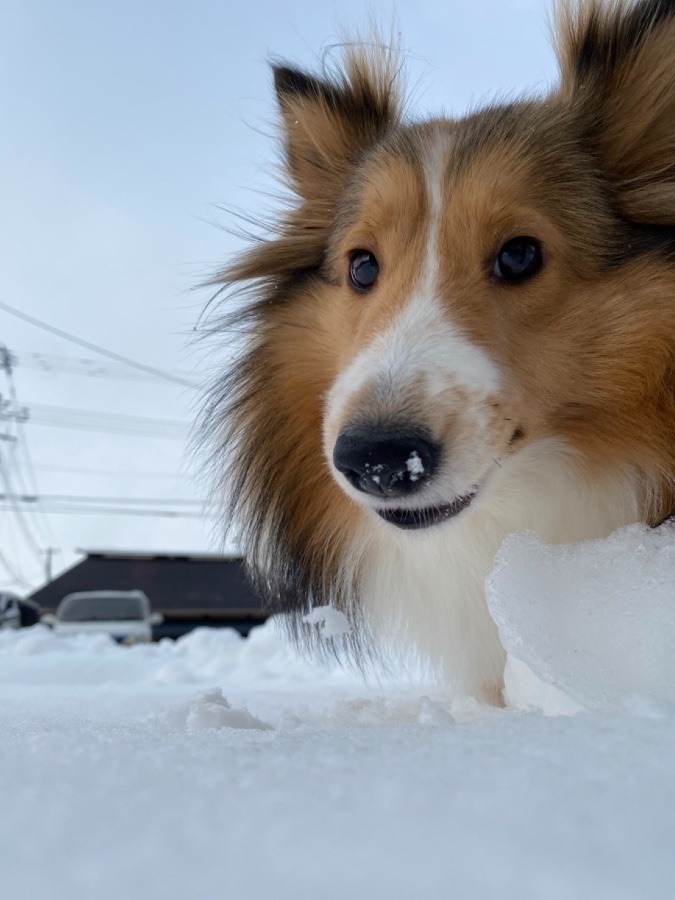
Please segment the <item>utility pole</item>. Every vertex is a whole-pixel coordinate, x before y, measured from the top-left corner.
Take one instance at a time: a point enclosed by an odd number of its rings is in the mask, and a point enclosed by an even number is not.
[[[43,552],[45,555],[45,578],[47,583],[51,582],[52,578],[52,561],[54,554],[60,552],[58,548],[50,547],[46,547]]]
[[[10,399],[6,399],[0,391],[0,423],[5,422],[14,422],[22,424],[29,420],[29,411],[27,407],[22,407],[17,404],[12,397],[11,385],[12,367],[12,357],[8,348],[4,345],[0,345],[0,371],[4,371],[8,381],[10,382]],[[0,433],[0,440],[9,441],[13,441],[16,439],[6,431]]]
[[[8,378],[11,372],[10,363],[10,357],[9,350],[4,345],[0,345],[0,372],[4,371]],[[2,425],[0,424],[0,441],[13,441],[13,436],[2,430]],[[5,403],[1,391],[0,393],[0,423],[4,420],[3,411]]]

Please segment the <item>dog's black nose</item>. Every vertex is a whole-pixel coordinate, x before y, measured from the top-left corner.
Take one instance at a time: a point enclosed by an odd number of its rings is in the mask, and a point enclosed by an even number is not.
[[[387,430],[379,427],[344,430],[339,436],[334,448],[333,459],[335,466],[357,490],[378,496],[392,498],[403,496],[419,490],[432,475],[440,455],[440,447],[419,431]]]

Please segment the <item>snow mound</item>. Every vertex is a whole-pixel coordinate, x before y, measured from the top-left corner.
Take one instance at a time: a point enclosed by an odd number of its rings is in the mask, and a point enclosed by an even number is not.
[[[282,620],[271,618],[261,626],[254,628],[245,640],[233,629],[198,628],[175,642],[167,641],[162,643],[157,659],[158,665],[149,678],[158,683],[193,683],[197,682],[250,684],[254,682],[263,684],[273,682],[292,684],[312,682],[319,672],[341,679],[345,676],[336,660],[320,663],[304,659],[287,640]]]
[[[231,628],[199,628],[175,641],[166,639],[158,643],[124,647],[105,635],[83,634],[68,636],[58,635],[43,624],[20,630],[0,631],[0,682],[29,685],[77,684],[83,688],[104,684],[118,687],[131,684],[143,684],[161,690],[192,686],[205,687],[224,685],[228,691],[232,685],[259,685],[261,689],[270,684],[308,685],[323,677],[338,683],[349,682],[350,676],[335,659],[315,663],[303,658],[287,640],[282,622],[273,618],[251,631],[247,640]]]
[[[271,726],[254,716],[245,708],[233,708],[220,689],[215,688],[186,703],[182,703],[166,712],[160,717],[165,723],[175,727],[184,727],[189,734],[207,730],[219,730],[224,728],[267,731],[272,730]]]
[[[631,525],[602,540],[569,545],[546,545],[531,533],[511,536],[504,542],[486,586],[489,609],[499,628],[500,638],[509,655],[525,664],[545,683],[556,687],[587,709],[623,709],[649,716],[675,704],[675,527],[668,524],[654,530],[641,525]]]
[[[106,634],[93,634],[55,635],[52,629],[42,624],[38,624],[31,627],[17,630],[0,630],[0,657],[20,657],[37,655],[60,654],[78,654],[85,650],[93,653],[114,650],[117,646],[114,640]]]
[[[304,623],[318,625],[321,637],[325,639],[342,636],[347,634],[352,630],[347,616],[329,605],[314,607],[308,614],[303,617]]]
[[[456,724],[452,715],[441,702],[433,700],[424,695],[420,697],[403,698],[387,696],[349,700],[335,704],[329,718],[329,723],[341,727],[357,725],[365,726],[392,725],[416,725],[452,727]]]
[[[148,653],[152,654],[155,648],[148,646],[122,647],[106,634],[88,634],[58,635],[45,625],[38,624],[16,631],[0,631],[0,684],[43,685],[51,687],[58,685],[76,685],[85,688],[103,684],[130,685],[142,678],[148,667]]]

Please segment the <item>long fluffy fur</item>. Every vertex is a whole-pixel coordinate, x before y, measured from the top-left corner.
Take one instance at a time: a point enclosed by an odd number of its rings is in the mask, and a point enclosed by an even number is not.
[[[539,381],[527,404],[551,404],[536,420],[547,424],[517,430],[491,480],[488,494],[464,524],[420,534],[399,533],[362,511],[336,480],[323,446],[327,398],[342,370],[349,343],[326,297],[340,290],[335,246],[352,219],[364,189],[393,159],[415,171],[451,127],[441,119],[422,124],[403,121],[398,58],[387,49],[348,47],[342,69],[331,78],[317,77],[280,64],[273,69],[282,122],[285,176],[296,200],[274,231],[217,276],[217,284],[246,291],[246,305],[227,318],[227,327],[243,325],[247,335],[246,353],[211,388],[201,427],[212,447],[219,487],[228,497],[225,520],[236,520],[255,583],[274,609],[289,612],[297,635],[306,634],[299,617],[312,606],[330,604],[348,613],[354,625],[352,649],[363,655],[373,635],[379,645],[408,643],[463,689],[498,702],[504,657],[482,596],[482,584],[501,541],[509,532],[531,528],[553,541],[602,536],[625,522],[640,520],[655,524],[675,506],[675,0],[587,0],[558,5],[556,34],[561,83],[547,98],[485,109],[452,126],[453,172],[470,184],[472,171],[494,173],[496,163],[551,173],[535,199],[551,208],[569,246],[567,276],[573,287],[565,316],[525,320],[513,354],[522,382]],[[528,370],[526,340],[538,340],[537,353],[551,355],[546,371]],[[558,403],[549,399],[567,383],[569,394]],[[410,216],[417,215],[411,187]],[[406,197],[405,176],[396,187]]]

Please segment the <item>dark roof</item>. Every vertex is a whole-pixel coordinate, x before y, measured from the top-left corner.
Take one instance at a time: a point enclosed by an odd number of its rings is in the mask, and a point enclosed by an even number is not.
[[[101,548],[77,548],[77,552],[89,557],[102,557],[110,559],[121,559],[152,560],[165,559],[199,561],[240,561],[244,558],[238,553],[182,553],[155,551],[124,551]]]
[[[263,611],[261,602],[255,593],[246,575],[242,558],[233,556],[220,556],[128,553],[100,551],[89,551],[84,559],[29,596],[44,609],[54,609],[67,594],[76,591],[115,589],[120,590],[140,589],[147,594],[154,610],[175,615],[197,614],[218,615],[260,615]]]

